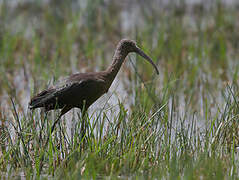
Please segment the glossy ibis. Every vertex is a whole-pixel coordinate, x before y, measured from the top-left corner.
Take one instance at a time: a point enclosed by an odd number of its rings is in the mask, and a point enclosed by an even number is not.
[[[32,109],[44,107],[46,111],[57,109],[61,109],[60,115],[53,125],[51,132],[53,132],[55,125],[63,115],[70,110],[75,107],[80,108],[82,112],[84,108],[84,113],[89,107],[92,104],[100,97],[105,93],[107,93],[120,68],[126,57],[129,53],[134,52],[138,54],[150,62],[155,69],[158,75],[159,72],[156,66],[150,58],[138,47],[134,41],[126,39],[122,39],[118,44],[113,57],[113,62],[110,67],[104,71],[98,72],[80,73],[74,74],[68,77],[62,85],[51,87],[43,91],[32,98],[29,104],[29,108]]]

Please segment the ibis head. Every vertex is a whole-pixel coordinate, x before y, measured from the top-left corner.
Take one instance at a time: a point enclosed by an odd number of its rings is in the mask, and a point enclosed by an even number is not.
[[[119,43],[117,49],[122,52],[125,52],[125,54],[130,54],[128,53],[134,52],[136,53],[148,61],[155,69],[157,74],[159,74],[159,71],[157,67],[149,56],[144,53],[143,50],[138,47],[135,41],[127,39],[122,39]]]

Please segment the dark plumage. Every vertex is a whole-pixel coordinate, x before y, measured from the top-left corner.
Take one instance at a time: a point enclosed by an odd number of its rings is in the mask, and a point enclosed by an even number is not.
[[[107,92],[116,76],[118,72],[128,53],[133,52],[137,53],[151,63],[154,67],[158,75],[159,72],[156,66],[153,62],[141,49],[137,47],[135,42],[131,40],[123,39],[118,44],[115,52],[113,58],[113,62],[111,66],[107,70],[100,72],[80,73],[74,74],[67,78],[63,84],[55,87],[51,87],[43,91],[32,98],[29,104],[30,109],[44,107],[46,111],[57,109],[61,109],[60,117],[71,109],[75,107],[87,110],[91,104],[92,104],[100,97]]]
[[[102,94],[106,93],[108,89],[105,85],[108,82],[105,78],[106,74],[102,72],[98,74],[92,73],[80,73],[71,75],[65,82],[66,83],[61,86],[52,87],[48,89],[43,91],[34,97],[29,104],[30,109],[36,109],[34,108],[44,107],[46,111],[57,109],[62,109],[61,115],[65,114],[68,111],[72,108],[76,107],[81,109],[85,106],[86,111],[90,105],[99,98]],[[86,104],[84,104],[84,99]]]

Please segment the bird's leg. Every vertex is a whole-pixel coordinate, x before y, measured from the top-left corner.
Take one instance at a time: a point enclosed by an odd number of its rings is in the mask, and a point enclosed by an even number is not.
[[[61,118],[62,115],[60,114],[56,120],[54,122],[51,128],[50,134],[52,134],[52,132],[53,132],[56,125]]]
[[[44,147],[46,147],[48,143],[50,135],[51,135],[54,130],[55,127],[58,122],[65,113],[69,111],[72,107],[70,106],[65,106],[61,111],[60,115],[58,116],[57,120],[56,120],[51,128],[51,130],[48,136]]]
[[[54,123],[51,129],[51,131],[48,135],[46,142],[44,146],[44,149],[46,149],[46,147],[48,144],[50,137],[50,136],[52,133],[55,127],[55,126],[57,123],[65,113],[69,111],[72,107],[70,106],[66,106],[68,105],[64,106],[64,108],[62,109],[60,114],[57,119]],[[43,165],[44,154],[41,159],[40,169],[42,169]]]
[[[64,107],[61,111],[60,115],[58,116],[57,121],[56,119],[51,129],[51,134],[53,132],[56,125],[63,115],[67,112],[73,107],[69,106],[65,105],[67,106],[64,106]]]

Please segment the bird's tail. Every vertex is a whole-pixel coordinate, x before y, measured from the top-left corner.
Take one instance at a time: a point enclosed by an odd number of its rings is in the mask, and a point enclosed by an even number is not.
[[[32,98],[29,104],[29,109],[33,109],[41,107],[45,107],[44,106],[46,99],[49,99],[47,98],[53,91],[54,93],[54,89],[47,89],[49,90],[45,90],[38,94]]]

